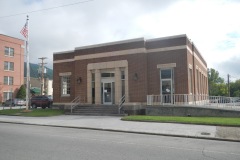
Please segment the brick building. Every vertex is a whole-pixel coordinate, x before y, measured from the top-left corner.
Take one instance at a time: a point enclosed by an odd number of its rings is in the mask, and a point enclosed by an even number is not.
[[[16,94],[21,85],[24,84],[24,41],[20,39],[15,38],[0,34],[0,102],[3,102],[8,99],[16,96]]]
[[[82,103],[93,104],[118,104],[121,97],[125,95],[125,103],[130,105],[133,104],[146,104],[147,99],[147,95],[182,94],[186,94],[190,95],[199,94],[204,95],[208,94],[207,71],[207,64],[194,44],[190,41],[186,35],[173,36],[146,40],[142,38],[128,40],[95,45],[74,48],[74,50],[54,53],[53,57],[54,61],[53,68],[53,88],[54,92],[53,95],[55,104],[63,104],[70,103],[75,97],[80,96]]]

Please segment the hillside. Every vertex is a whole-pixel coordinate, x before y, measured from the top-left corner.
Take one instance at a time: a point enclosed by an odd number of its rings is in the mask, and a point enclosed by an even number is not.
[[[39,66],[40,65],[31,63],[29,64],[30,68],[30,77],[37,78],[41,77],[40,76],[39,72],[38,74]],[[52,80],[53,78],[53,70],[47,67],[44,67],[47,69],[46,78],[48,78]],[[26,77],[27,73],[27,66],[25,61],[24,66],[24,77]]]

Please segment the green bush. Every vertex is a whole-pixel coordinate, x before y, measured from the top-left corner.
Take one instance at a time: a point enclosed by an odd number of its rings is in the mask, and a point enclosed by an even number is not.
[[[18,91],[17,96],[16,94],[16,98],[18,98],[25,99],[26,97],[26,89],[25,85],[22,85]]]

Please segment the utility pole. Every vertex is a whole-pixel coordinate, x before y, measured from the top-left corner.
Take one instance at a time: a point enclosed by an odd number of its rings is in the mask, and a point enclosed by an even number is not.
[[[44,91],[44,65],[48,63],[44,63],[44,60],[48,58],[46,57],[40,57],[42,58],[37,58],[41,60],[41,63],[39,63],[41,67],[41,95],[43,95]]]
[[[230,75],[228,73],[227,78],[227,82],[228,80],[227,84],[228,82],[228,97],[230,97]]]

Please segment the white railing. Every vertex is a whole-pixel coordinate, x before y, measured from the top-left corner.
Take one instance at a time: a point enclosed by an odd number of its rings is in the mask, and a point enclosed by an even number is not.
[[[71,107],[71,114],[73,110],[73,109],[80,104],[80,96],[76,97],[71,103],[72,104]]]
[[[121,113],[121,109],[122,111],[123,104],[125,101],[125,94],[119,101],[118,111],[120,115]]]
[[[218,96],[198,95],[178,94],[166,94],[164,95],[147,95],[147,105],[174,105],[179,106],[183,105],[196,106],[196,105],[201,106],[208,106],[225,107],[230,108],[228,107],[235,108],[239,108],[240,110],[240,97],[228,97]]]

